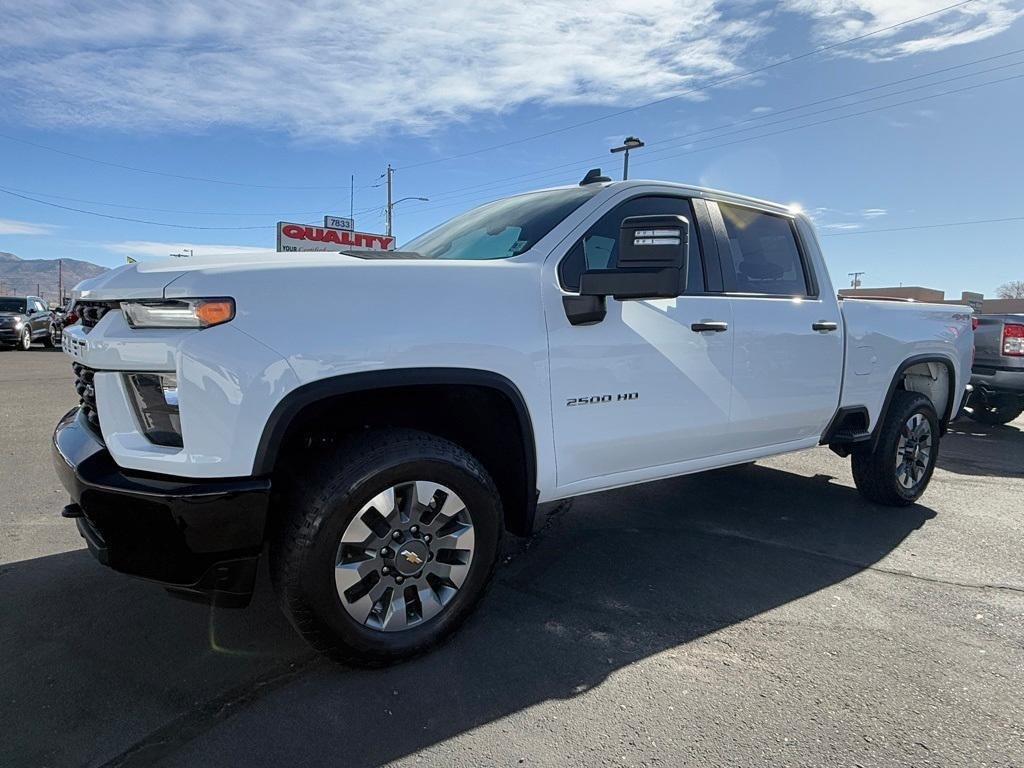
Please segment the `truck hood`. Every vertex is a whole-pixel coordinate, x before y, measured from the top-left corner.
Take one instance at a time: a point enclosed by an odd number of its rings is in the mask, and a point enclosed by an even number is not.
[[[265,286],[294,277],[314,281],[324,279],[335,270],[345,269],[356,283],[370,271],[379,279],[413,280],[409,268],[420,274],[419,269],[440,270],[449,273],[482,270],[492,271],[498,262],[512,260],[470,261],[424,259],[419,253],[395,251],[347,253],[341,252],[276,252],[256,250],[242,253],[169,259],[126,265],[78,284],[73,294],[77,300],[106,300],[195,297],[213,291],[213,295],[234,295],[253,280]]]
[[[304,263],[337,263],[339,259],[348,260],[352,258],[338,253],[281,253],[261,249],[244,252],[183,258],[171,258],[135,263],[113,269],[97,277],[81,281],[74,289],[72,294],[75,299],[100,301],[126,299],[163,298],[167,287],[177,279],[189,273],[219,268],[237,271],[249,268],[260,269],[275,265],[282,266]]]

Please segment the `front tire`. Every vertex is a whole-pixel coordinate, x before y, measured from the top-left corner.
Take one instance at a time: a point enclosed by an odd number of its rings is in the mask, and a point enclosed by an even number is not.
[[[21,336],[18,341],[16,348],[20,351],[27,351],[31,349],[32,341],[31,333],[30,329],[26,327],[23,331]]]
[[[285,493],[286,516],[271,546],[271,570],[282,608],[299,633],[316,649],[342,662],[363,665],[385,664],[416,656],[448,637],[472,612],[490,581],[497,560],[503,517],[499,493],[485,468],[464,449],[442,438],[413,430],[389,429],[356,435],[292,476],[293,488]]]
[[[894,395],[873,451],[852,454],[853,477],[857,488],[864,497],[871,501],[888,506],[905,506],[914,503],[925,491],[933,473],[939,451],[939,421],[932,402],[922,394],[898,390]]]

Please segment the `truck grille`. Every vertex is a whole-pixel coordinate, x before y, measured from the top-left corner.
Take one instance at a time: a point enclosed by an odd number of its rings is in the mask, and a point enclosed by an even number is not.
[[[104,302],[100,301],[81,301],[76,304],[76,310],[81,319],[81,323],[84,328],[92,328],[98,323],[107,312],[118,307],[119,303],[115,301]]]
[[[88,424],[94,429],[97,434],[101,434],[100,425],[93,382],[95,371],[75,362],[73,368],[75,375],[75,389],[80,398],[80,409]]]

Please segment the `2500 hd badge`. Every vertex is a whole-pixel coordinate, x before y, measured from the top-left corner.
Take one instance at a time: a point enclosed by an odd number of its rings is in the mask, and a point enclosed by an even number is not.
[[[596,395],[588,397],[569,398],[566,403],[567,407],[616,402],[631,401],[639,399],[639,392],[632,392],[630,393],[622,393],[615,395],[608,394],[604,395]]]

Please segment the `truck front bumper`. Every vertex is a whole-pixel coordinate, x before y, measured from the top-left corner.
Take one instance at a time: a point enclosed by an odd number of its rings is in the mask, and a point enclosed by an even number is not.
[[[270,479],[258,478],[201,480],[127,471],[119,468],[98,436],[75,407],[60,420],[53,434],[53,459],[58,476],[73,500],[64,515],[74,517],[91,552],[101,563],[121,572],[161,583],[175,594],[237,608],[248,604],[254,584],[258,558],[262,549],[270,490]]]

